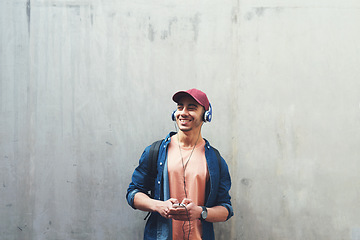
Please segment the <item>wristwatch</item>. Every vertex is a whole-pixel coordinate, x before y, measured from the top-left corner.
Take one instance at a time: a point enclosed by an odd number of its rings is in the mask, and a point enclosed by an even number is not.
[[[208,212],[206,207],[204,206],[200,206],[202,207],[202,211],[200,216],[200,220],[205,220],[207,218]]]

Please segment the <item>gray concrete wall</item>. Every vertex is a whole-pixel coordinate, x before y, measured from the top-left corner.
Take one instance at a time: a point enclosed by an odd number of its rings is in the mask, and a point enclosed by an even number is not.
[[[56,0],[0,0],[0,239],[8,240],[75,239],[142,239],[145,213],[131,210],[124,199],[131,174],[145,146],[174,130],[170,115],[175,106],[170,99],[176,90],[197,87],[207,92],[214,109],[214,121],[204,126],[204,136],[221,151],[230,166],[233,183],[231,193],[236,216],[227,222],[216,224],[217,239],[272,240],[360,240],[360,78],[360,5],[358,1],[323,0],[319,1],[237,0],[186,1]]]

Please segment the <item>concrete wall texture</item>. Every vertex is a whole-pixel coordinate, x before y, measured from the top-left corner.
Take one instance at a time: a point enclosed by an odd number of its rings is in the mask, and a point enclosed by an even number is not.
[[[290,1],[268,0],[150,1],[146,0],[0,0],[0,240],[83,239],[142,239],[145,213],[133,210],[126,204],[125,195],[132,173],[144,148],[174,129],[170,116],[175,105],[170,98],[175,91],[196,87],[206,91],[214,108],[214,121],[204,126],[203,135],[220,150],[230,167],[233,184],[231,192],[235,215],[229,222],[216,224],[216,239],[274,240],[360,240],[360,2],[353,0],[296,0]]]

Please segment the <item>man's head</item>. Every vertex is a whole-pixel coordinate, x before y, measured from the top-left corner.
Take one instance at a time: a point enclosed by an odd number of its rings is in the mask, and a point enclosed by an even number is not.
[[[174,112],[172,117],[174,121],[176,121],[178,125],[180,130],[184,131],[188,131],[196,129],[201,128],[203,121],[211,122],[211,106],[205,93],[199,90],[195,89],[191,89],[187,91],[180,91],[174,94],[173,99],[177,104],[177,110]]]
[[[205,111],[208,111],[210,107],[210,104],[208,99],[205,93],[199,90],[194,88],[186,91],[180,91],[174,94],[172,100],[178,104],[182,97],[186,96],[190,96],[191,97],[198,103],[202,106],[204,107]]]

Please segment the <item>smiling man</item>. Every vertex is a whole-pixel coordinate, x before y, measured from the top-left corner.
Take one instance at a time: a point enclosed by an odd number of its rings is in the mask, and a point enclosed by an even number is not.
[[[173,101],[177,103],[177,110],[173,112],[172,117],[179,129],[176,133],[172,132],[161,142],[157,162],[157,174],[155,178],[151,177],[151,171],[149,159],[150,146],[147,147],[140,158],[139,165],[134,172],[127,193],[127,202],[135,209],[151,212],[145,228],[144,239],[214,239],[213,222],[227,221],[233,214],[229,192],[231,185],[231,181],[227,165],[216,149],[212,147],[208,141],[202,138],[201,130],[203,122],[210,122],[212,118],[212,112],[211,105],[205,93],[197,89],[191,89],[186,91],[179,91],[173,95]],[[155,193],[153,198],[147,194],[151,189]]]

